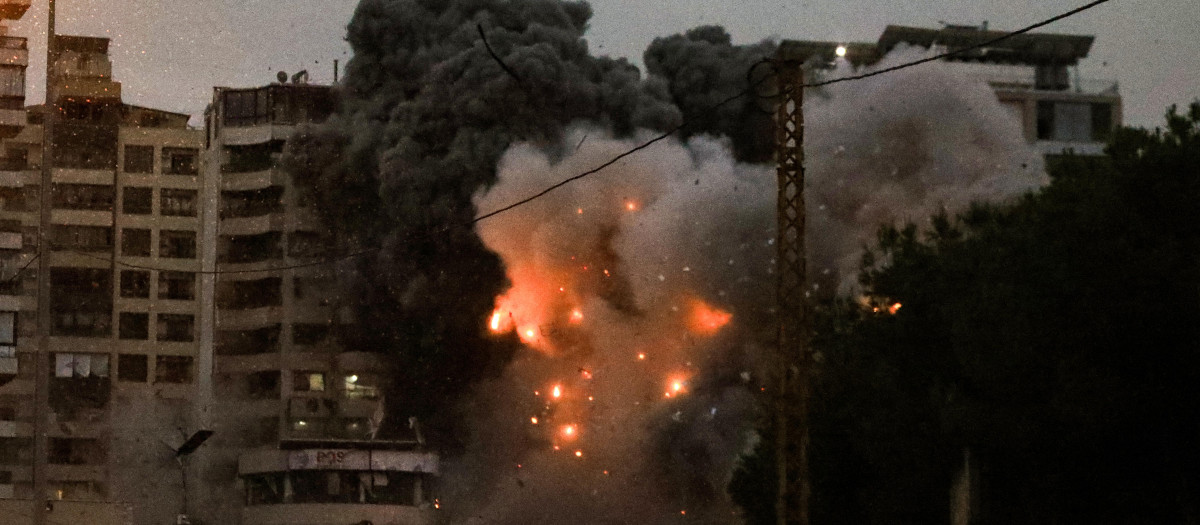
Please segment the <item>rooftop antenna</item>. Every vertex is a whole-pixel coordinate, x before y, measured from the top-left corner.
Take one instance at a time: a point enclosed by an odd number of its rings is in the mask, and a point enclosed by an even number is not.
[[[339,60],[334,58],[333,63],[333,79],[334,83],[337,83],[339,79]]]

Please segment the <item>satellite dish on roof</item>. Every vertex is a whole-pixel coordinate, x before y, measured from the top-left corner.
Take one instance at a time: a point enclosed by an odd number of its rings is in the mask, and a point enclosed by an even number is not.
[[[286,83],[288,79],[288,75],[287,73],[283,71],[279,71],[277,74],[277,81],[282,84],[282,83]]]

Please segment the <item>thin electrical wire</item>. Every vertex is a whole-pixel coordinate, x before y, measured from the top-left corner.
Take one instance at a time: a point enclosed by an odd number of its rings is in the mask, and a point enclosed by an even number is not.
[[[6,286],[10,284],[20,277],[23,272],[34,262],[41,256],[40,252],[36,254],[19,269],[14,273],[14,275],[5,280],[3,284]]]
[[[818,87],[869,78],[959,55],[990,46],[1091,9],[1112,0],[1095,0],[1087,4],[998,37],[981,43],[870,72],[803,84],[802,87]],[[571,183],[597,173],[636,153],[677,133],[688,125],[686,120],[680,124],[647,140],[636,146],[589,170],[562,180],[538,192],[510,204],[474,217],[468,224],[475,224],[527,204]],[[282,266],[275,266],[259,269],[235,270],[202,270],[193,273],[210,275],[256,273],[280,271],[331,264],[376,252],[383,248],[374,247],[330,259]],[[705,109],[705,114],[714,111],[749,94],[771,76],[767,75],[745,89]],[[173,269],[133,264],[107,257],[98,256],[81,252],[74,253],[130,268],[160,271]],[[751,66],[748,76],[758,67],[771,60],[763,59]],[[775,95],[762,98],[771,98],[782,95],[785,91]],[[482,35],[482,26],[478,28]]]

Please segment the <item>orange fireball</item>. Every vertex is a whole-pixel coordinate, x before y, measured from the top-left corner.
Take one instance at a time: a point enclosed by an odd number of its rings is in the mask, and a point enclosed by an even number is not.
[[[690,314],[688,322],[689,328],[694,332],[703,335],[714,335],[732,320],[732,314],[711,306],[704,302],[698,299],[692,299],[690,307]]]

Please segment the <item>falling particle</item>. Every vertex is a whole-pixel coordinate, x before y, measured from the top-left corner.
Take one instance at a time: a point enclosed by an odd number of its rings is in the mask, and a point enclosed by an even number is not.
[[[684,272],[690,272],[690,267],[686,266],[682,268],[683,273]]]
[[[658,279],[660,282],[665,281],[665,276],[661,274],[659,276],[658,274]]]
[[[609,475],[609,471],[607,470],[603,470],[603,474],[605,475]]]
[[[530,418],[531,424],[536,425],[539,423],[539,419],[536,417],[532,417]]]
[[[583,320],[583,314],[580,310],[576,309],[571,312],[570,317],[570,321],[577,323]]]
[[[582,378],[585,379],[589,380],[593,378],[593,375],[591,371],[585,368],[579,368],[579,371]]]
[[[682,510],[680,511],[681,515],[686,515],[686,510]]]
[[[606,277],[610,277],[611,275],[609,271],[610,270],[604,269],[603,272]]]
[[[640,360],[645,360],[647,356],[646,355],[645,353],[638,353],[637,355],[637,359]]]
[[[556,399],[560,398],[562,395],[562,391],[561,386],[557,385],[555,385],[552,390],[552,397]]]
[[[588,396],[588,401],[594,401],[594,397],[592,396]]]
[[[637,205],[635,202],[631,201],[626,201],[625,206],[626,210],[631,211],[636,211],[637,209]]]
[[[521,468],[524,466],[521,464],[517,464],[517,468]]]
[[[583,209],[581,208],[577,208],[577,212],[576,210],[577,215],[582,215],[583,213]]]
[[[553,448],[554,451],[558,451],[561,450],[561,447],[557,445],[554,445]]]
[[[576,450],[574,453],[574,455],[578,458],[582,458],[583,454],[584,453],[580,450]]]

